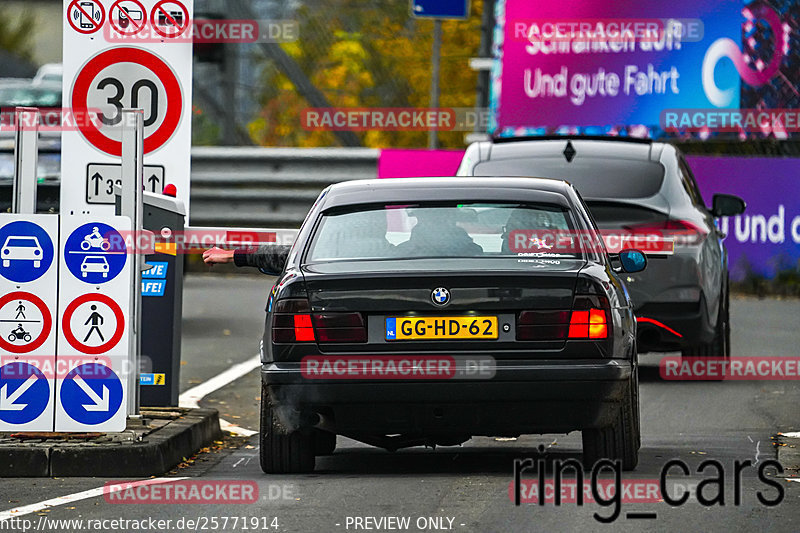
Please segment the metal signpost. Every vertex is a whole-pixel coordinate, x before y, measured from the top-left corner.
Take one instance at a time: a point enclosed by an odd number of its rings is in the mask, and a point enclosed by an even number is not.
[[[417,18],[434,19],[432,57],[432,75],[430,97],[430,107],[436,110],[439,106],[439,87],[442,32],[442,20],[449,19],[463,20],[469,17],[469,0],[411,0],[411,15]],[[438,138],[436,128],[429,129],[428,149],[438,149]]]
[[[16,112],[15,167],[13,190],[12,214],[0,214],[0,431],[51,431],[53,427],[56,351],[55,323],[57,280],[57,264],[59,221],[57,215],[36,215],[38,109],[18,108]]]
[[[144,117],[143,110],[125,110],[121,112],[123,117],[121,182],[122,194],[121,215],[131,219],[135,246],[142,242],[143,230],[143,165]],[[137,250],[133,257],[129,289],[131,305],[131,317],[133,321],[131,325],[129,339],[129,356],[128,363],[131,370],[128,392],[129,401],[128,416],[139,416],[139,393],[138,374],[141,368],[141,295],[142,271],[151,268],[146,264],[144,250]]]
[[[22,107],[15,110],[15,123],[17,127],[15,134],[15,161],[14,178],[12,190],[12,213],[35,214],[36,208],[37,192],[38,136],[39,114],[38,109]]]

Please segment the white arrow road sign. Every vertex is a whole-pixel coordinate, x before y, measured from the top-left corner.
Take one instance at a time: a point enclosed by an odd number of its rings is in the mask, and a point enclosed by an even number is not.
[[[0,389],[0,411],[20,411],[26,408],[29,404],[19,404],[15,403],[29,388],[35,384],[38,379],[36,375],[31,375],[22,385],[9,395],[7,393],[8,384],[3,385],[2,389]]]
[[[74,379],[75,383],[80,387],[82,391],[88,395],[93,404],[82,404],[85,410],[91,412],[105,412],[109,411],[109,390],[104,384],[102,387],[102,397],[97,394],[85,381],[79,374]]]
[[[27,355],[23,356],[19,355],[9,356],[0,356],[0,432],[39,431],[54,431],[54,405],[53,382],[55,367],[55,356]]]

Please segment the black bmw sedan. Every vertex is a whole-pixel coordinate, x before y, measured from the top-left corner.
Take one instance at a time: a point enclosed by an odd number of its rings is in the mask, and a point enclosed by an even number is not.
[[[337,434],[390,450],[417,445],[458,445],[473,436],[515,437],[524,434],[582,432],[584,460],[589,466],[602,457],[620,461],[623,469],[635,469],[640,448],[636,323],[621,273],[643,270],[646,256],[634,249],[609,257],[585,205],[573,186],[563,181],[529,178],[455,178],[451,177],[352,181],[331,186],[322,192],[303,224],[269,297],[262,349],[262,377],[260,455],[262,470],[269,473],[313,471],[316,456],[334,452]]]

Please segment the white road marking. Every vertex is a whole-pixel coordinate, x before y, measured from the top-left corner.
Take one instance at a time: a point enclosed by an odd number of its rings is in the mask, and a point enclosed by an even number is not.
[[[148,479],[136,482],[115,484],[96,488],[47,500],[29,505],[23,506],[0,512],[0,523],[10,519],[42,511],[51,508],[74,502],[96,497],[106,494],[112,494],[127,488],[148,485],[168,483],[172,483],[178,481],[188,479],[188,477],[176,477],[174,478],[158,478]]]
[[[154,484],[169,483],[189,478],[185,477],[177,477],[175,478],[154,478],[132,483],[121,484],[116,486],[104,486],[89,490],[59,497],[37,503],[0,512],[0,522],[16,517],[22,516],[69,503],[117,492],[123,488]],[[199,402],[208,395],[252,371],[260,366],[260,355],[256,356],[236,365],[215,377],[181,394],[179,398],[179,406],[186,408],[197,408]],[[251,436],[258,432],[226,422],[220,418],[220,425],[222,429],[242,436]]]
[[[188,390],[179,396],[179,406],[185,408],[197,408],[199,403],[203,398],[216,391],[228,384],[242,377],[260,366],[260,355],[257,354],[252,358],[233,366],[227,370],[207,381]],[[223,431],[228,431],[236,435],[248,437],[258,433],[256,431],[233,424],[220,418],[220,426]]]

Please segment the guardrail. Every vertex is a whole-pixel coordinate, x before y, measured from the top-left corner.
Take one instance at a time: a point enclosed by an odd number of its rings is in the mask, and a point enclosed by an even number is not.
[[[306,148],[214,147],[194,147],[192,151],[190,226],[227,226],[285,228],[298,228],[321,191],[330,184],[355,179],[371,179],[376,177],[379,150],[363,148]]]

